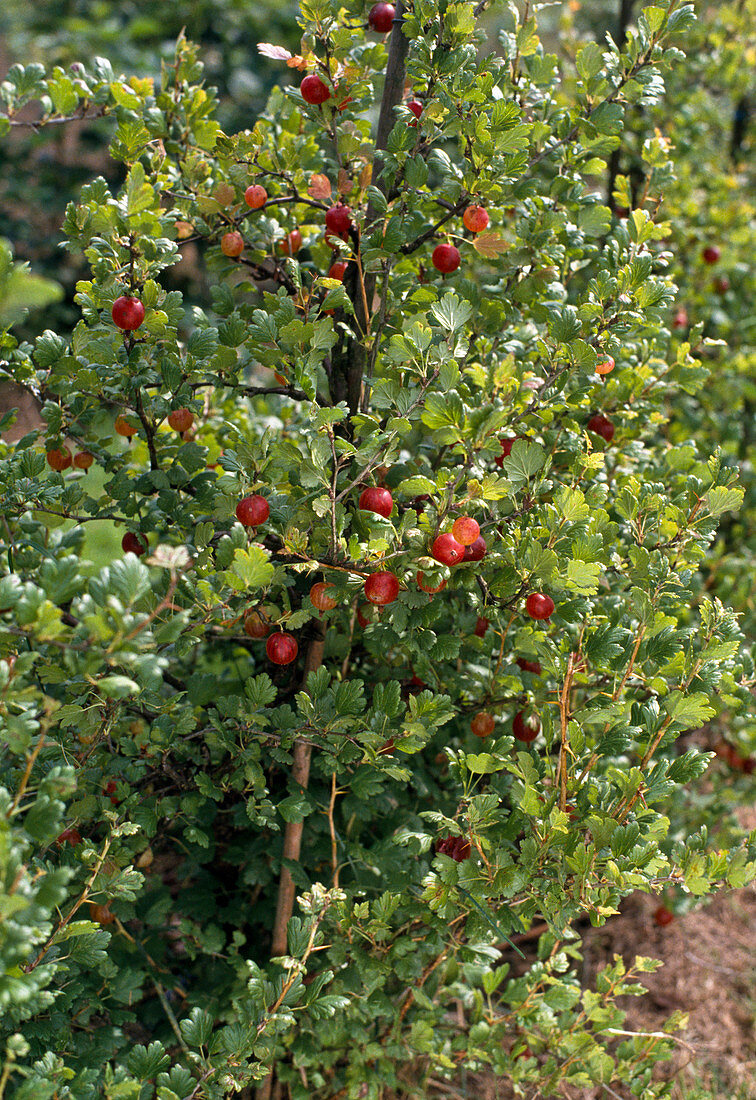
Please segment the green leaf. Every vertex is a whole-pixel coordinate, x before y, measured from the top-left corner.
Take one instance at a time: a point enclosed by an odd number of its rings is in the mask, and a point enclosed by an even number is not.
[[[266,551],[262,546],[253,545],[247,549],[239,548],[234,551],[233,563],[228,571],[224,575],[230,586],[238,591],[264,587],[270,584],[274,575],[275,567],[270,561]]]

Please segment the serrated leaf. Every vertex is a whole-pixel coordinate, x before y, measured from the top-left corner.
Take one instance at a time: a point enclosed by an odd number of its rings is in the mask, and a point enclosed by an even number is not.
[[[500,255],[510,247],[509,242],[498,234],[495,230],[490,230],[476,235],[472,243],[474,248],[478,254],[485,258],[494,258]]]

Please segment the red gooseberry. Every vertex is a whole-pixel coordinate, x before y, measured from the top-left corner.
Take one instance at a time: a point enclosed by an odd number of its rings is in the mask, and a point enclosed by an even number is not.
[[[319,611],[325,611],[332,610],[337,606],[338,600],[335,595],[336,589],[334,585],[323,582],[318,582],[311,587],[309,595],[312,603]]]
[[[89,452],[83,451],[76,454],[73,459],[73,465],[77,468],[84,470],[86,470],[90,468],[94,462],[94,456]]]
[[[292,663],[298,654],[298,643],[293,635],[282,630],[270,636],[266,644],[266,652],[269,659],[272,663],[283,666]]]
[[[431,261],[434,267],[442,274],[449,274],[454,272],[459,267],[461,260],[460,252],[455,246],[447,244],[440,244],[433,250]]]
[[[457,836],[448,836],[437,840],[435,847],[437,853],[446,855],[458,862],[461,862],[469,857],[471,853],[471,847],[469,843],[465,838]]]
[[[349,208],[343,204],[339,204],[328,209],[325,215],[325,223],[327,230],[344,240],[348,239],[349,233],[352,226],[352,221]]]
[[[115,432],[129,439],[137,433],[137,428],[133,425],[123,416],[120,415],[115,418],[114,426]]]
[[[145,536],[131,532],[127,532],[122,539],[121,545],[124,553],[132,553],[139,557],[145,554],[148,548],[148,542]]]
[[[464,548],[463,562],[475,562],[483,560],[487,553],[487,546],[485,540],[482,536],[478,536],[472,544]]]
[[[516,663],[521,670],[529,672],[536,675],[541,675],[542,667],[538,661],[534,661],[520,657],[522,658],[517,658]]]
[[[327,85],[315,74],[310,74],[304,77],[300,85],[300,92],[305,102],[311,105],[319,105],[328,100],[331,96],[331,92]]]
[[[244,632],[250,637],[258,639],[265,638],[268,634],[270,629],[270,625],[258,610],[252,610],[246,614],[243,626]]]
[[[362,491],[359,500],[359,509],[364,510],[371,511],[385,518],[390,516],[393,506],[393,500],[391,492],[387,489],[382,487],[368,487]]]
[[[486,229],[489,224],[490,220],[488,213],[485,208],[479,205],[471,205],[464,210],[463,217],[463,224],[470,232],[479,233]]]
[[[328,278],[334,279],[342,282],[348,265],[347,261],[337,260],[330,267],[328,273]]]
[[[598,363],[595,368],[596,373],[602,376],[609,374],[615,367],[615,361],[613,357],[609,356],[603,361]]]
[[[674,919],[674,915],[666,906],[662,905],[654,911],[654,919],[657,924],[662,927],[670,924]]]
[[[422,104],[418,101],[413,99],[407,102],[406,106],[416,118],[409,123],[410,127],[417,127],[417,120],[421,117],[423,110]]]
[[[111,312],[112,318],[117,327],[125,331],[132,331],[140,327],[144,319],[145,313],[145,308],[141,301],[131,296],[121,296],[114,301]]]
[[[540,720],[536,714],[532,713],[528,714],[524,711],[520,709],[514,716],[512,728],[515,738],[525,743],[530,743],[535,740],[539,733],[541,728]]]
[[[259,209],[263,207],[267,201],[268,197],[266,189],[262,186],[258,184],[252,184],[245,190],[244,197],[245,201],[251,209]]]
[[[221,250],[226,257],[231,258],[237,258],[243,251],[245,246],[243,236],[237,231],[229,231],[222,236],[220,244]]]
[[[177,432],[182,433],[190,430],[194,421],[194,414],[189,408],[181,408],[172,411],[167,418],[169,426]]]
[[[368,24],[371,30],[377,33],[385,34],[391,31],[395,14],[395,9],[394,5],[384,2],[378,2],[372,6],[368,14]]]
[[[448,581],[444,578],[435,586],[428,582],[422,572],[417,572],[417,583],[419,588],[429,594],[435,594],[443,590],[447,585]]]
[[[367,600],[374,604],[382,606],[391,603],[397,598],[399,591],[399,583],[397,578],[393,573],[386,571],[380,571],[367,576],[364,585],[364,592]]]
[[[72,458],[70,450],[65,446],[58,448],[53,448],[46,453],[46,459],[49,466],[58,473],[68,468],[72,465]]]
[[[526,610],[528,615],[535,620],[546,620],[550,618],[556,608],[553,599],[549,596],[545,594],[536,592],[529,595],[526,601]]]
[[[452,535],[462,546],[471,546],[480,535],[480,528],[478,522],[471,517],[463,516],[456,519],[452,528]]]
[[[615,433],[615,427],[612,421],[602,414],[596,413],[590,417],[587,423],[587,429],[593,433],[600,435],[607,443],[611,442]]]
[[[715,245],[709,245],[704,248],[702,254],[705,263],[712,265],[717,263],[721,256],[721,251],[719,247]]]
[[[495,727],[495,722],[493,716],[486,712],[480,712],[472,718],[470,725],[471,730],[474,735],[480,738],[485,738],[491,735]]]
[[[476,637],[483,637],[487,631],[490,624],[490,622],[487,618],[478,616],[473,632]]]
[[[447,533],[437,536],[432,545],[431,550],[431,555],[436,561],[448,566],[452,566],[464,559],[465,547],[458,542],[452,533]]]
[[[265,498],[259,495],[255,494],[243,498],[237,505],[235,511],[236,517],[244,526],[255,527],[263,523],[268,519],[270,512],[269,504]]]
[[[299,229],[294,229],[278,242],[278,247],[283,254],[287,256],[292,256],[301,249],[303,241],[302,235]]]

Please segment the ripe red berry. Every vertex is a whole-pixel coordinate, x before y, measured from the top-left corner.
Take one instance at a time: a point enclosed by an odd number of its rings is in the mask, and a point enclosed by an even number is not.
[[[130,438],[137,433],[137,428],[133,425],[123,416],[120,415],[115,418],[114,427],[116,433],[128,438]]]
[[[259,209],[263,207],[268,199],[268,195],[266,189],[259,184],[249,185],[245,191],[244,196],[247,205],[252,209]]]
[[[245,246],[243,236],[237,231],[229,231],[222,236],[220,244],[221,250],[224,255],[230,258],[237,258],[243,251]]]
[[[264,638],[268,635],[270,628],[269,624],[258,610],[253,610],[245,616],[243,627],[245,633],[250,637],[258,639]]]
[[[499,441],[501,449],[501,454],[495,460],[496,464],[500,469],[503,465],[504,458],[509,457],[513,445],[515,441],[524,439],[524,437],[518,436],[513,437],[500,437]]]
[[[435,847],[437,853],[446,855],[458,862],[461,862],[469,857],[471,853],[471,847],[469,843],[465,838],[457,836],[448,836],[437,840]]]
[[[131,331],[136,329],[142,324],[145,314],[145,308],[141,301],[133,297],[127,296],[121,296],[114,301],[111,312],[112,319],[116,326],[125,331]]]
[[[588,430],[601,436],[608,443],[612,441],[615,433],[615,427],[612,421],[602,414],[596,412],[588,421],[586,426]]]
[[[292,256],[301,249],[303,241],[302,235],[299,229],[294,229],[278,242],[278,249],[285,255]]]
[[[487,631],[490,624],[490,622],[487,618],[478,616],[473,632],[476,637],[483,637]]]
[[[457,541],[464,546],[471,546],[480,535],[480,528],[478,522],[470,517],[464,516],[456,519],[452,528],[452,534]]]
[[[266,499],[259,495],[252,495],[244,498],[237,504],[235,512],[237,518],[244,526],[256,527],[268,519],[270,512],[269,505]]]
[[[348,239],[349,233],[352,226],[352,221],[349,208],[343,204],[339,204],[328,209],[325,215],[325,223],[327,230],[344,240]]]
[[[376,605],[386,605],[392,602],[397,598],[399,591],[399,583],[397,578],[393,573],[386,571],[381,571],[369,575],[365,580],[364,591],[367,600]]]
[[[311,587],[309,595],[313,606],[322,611],[332,610],[337,606],[338,600],[335,596],[336,589],[333,585],[323,582],[318,582]]]
[[[73,459],[73,465],[77,468],[84,470],[90,469],[94,461],[94,457],[90,452],[84,451],[76,454]]]
[[[384,34],[391,31],[395,14],[395,9],[394,5],[384,2],[380,2],[373,5],[368,14],[368,24],[371,30],[377,33]]]
[[[475,562],[483,560],[487,553],[487,546],[485,540],[482,536],[478,536],[475,541],[464,549],[463,562]]]
[[[703,250],[702,255],[704,262],[710,265],[716,264],[719,260],[721,256],[721,249],[717,246],[708,245]]]
[[[421,117],[423,110],[423,106],[418,100],[409,100],[406,105],[415,117],[415,120],[408,123],[412,127],[417,127],[417,120]]]
[[[130,532],[128,532],[123,536],[121,545],[124,553],[132,553],[138,556],[142,556],[148,550],[148,542],[145,536]]]
[[[495,727],[495,722],[493,716],[486,712],[480,712],[472,718],[470,725],[472,733],[479,738],[485,738],[491,735]]]
[[[428,582],[422,572],[418,572],[417,577],[417,583],[419,588],[429,594],[435,594],[441,591],[446,587],[448,583],[446,579],[442,579],[439,584],[434,586]]]
[[[729,278],[725,275],[718,275],[713,281],[713,286],[716,292],[720,294],[724,294],[729,290],[730,286]]]
[[[465,551],[465,547],[458,542],[452,533],[446,533],[438,536],[434,541],[431,548],[431,556],[437,561],[448,566],[452,566],[463,560]]]
[[[598,363],[595,368],[596,373],[603,376],[608,374],[615,368],[615,361],[613,357],[609,356],[603,361]]]
[[[433,251],[431,258],[432,265],[442,274],[449,274],[455,271],[460,266],[461,258],[459,251],[455,246],[447,244],[439,244]]]
[[[520,669],[537,675],[541,675],[542,667],[538,661],[534,661],[524,658],[517,658],[516,663]]]
[[[513,722],[512,730],[515,738],[525,743],[530,743],[535,740],[539,733],[541,728],[541,724],[537,715],[533,713],[527,714],[523,710],[516,712]]]
[[[300,92],[305,102],[311,105],[319,105],[328,100],[331,96],[331,91],[325,83],[315,74],[311,74],[304,77],[300,85]]]
[[[190,430],[194,421],[194,414],[189,408],[180,408],[171,412],[167,418],[169,426],[176,431],[182,433]]]
[[[348,265],[347,261],[343,261],[339,260],[334,262],[329,269],[328,274],[329,278],[343,281],[344,276]]]
[[[485,208],[479,205],[473,205],[466,208],[463,214],[463,224],[470,232],[479,233],[486,229],[489,224],[490,220],[488,213]]]
[[[672,324],[672,329],[680,329],[688,327],[689,321],[688,315],[685,309],[680,309],[675,314]]]
[[[526,604],[526,610],[529,616],[536,620],[546,620],[550,618],[556,608],[553,600],[550,596],[540,593],[532,593],[527,597]]]
[[[72,458],[70,450],[65,446],[58,448],[54,448],[46,453],[46,460],[50,467],[58,473],[68,468],[72,465]]]
[[[269,659],[272,663],[283,666],[292,663],[298,654],[298,643],[292,634],[282,631],[271,635],[266,644],[266,652]]]
[[[375,622],[377,612],[375,607],[372,604],[366,603],[360,605],[357,610],[357,620],[359,625],[364,631],[371,623]]]
[[[393,500],[391,492],[387,489],[382,487],[368,487],[362,491],[359,500],[359,508],[362,510],[368,510],[380,515],[386,519],[390,516],[393,506]]]
[[[654,919],[657,924],[662,927],[670,924],[674,919],[674,915],[666,906],[662,905],[654,911]]]

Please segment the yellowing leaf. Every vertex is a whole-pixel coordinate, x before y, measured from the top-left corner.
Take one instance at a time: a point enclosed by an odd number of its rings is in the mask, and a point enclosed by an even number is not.
[[[478,254],[486,258],[495,258],[506,250],[509,246],[508,242],[495,231],[488,231],[480,234],[476,236],[472,243]]]

